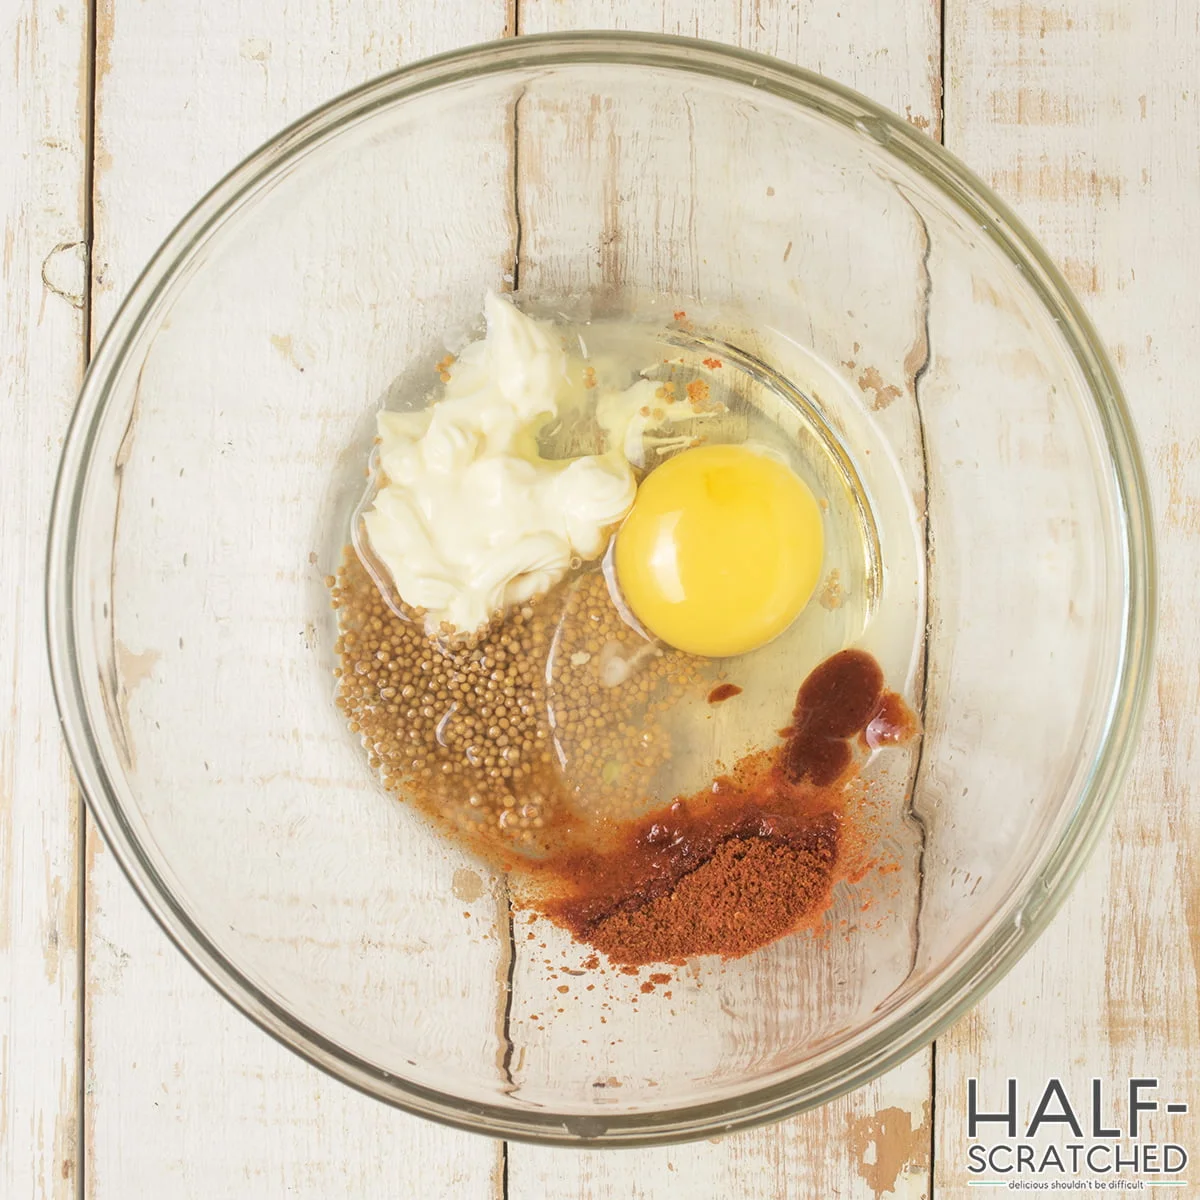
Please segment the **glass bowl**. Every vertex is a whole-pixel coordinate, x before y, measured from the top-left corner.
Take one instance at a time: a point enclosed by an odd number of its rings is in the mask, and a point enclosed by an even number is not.
[[[132,290],[90,368],[61,463],[49,549],[48,622],[54,682],[73,762],[101,830],[150,910],[202,974],[267,1032],[343,1081],[413,1112],[494,1135],[554,1142],[643,1143],[710,1135],[817,1105],[893,1066],[973,1004],[1024,952],[1061,902],[1103,826],[1128,761],[1147,683],[1153,627],[1153,549],[1145,482],[1120,387],[1087,319],[1055,268],[1003,204],[951,156],[889,112],[822,78],[762,57],[704,43],[636,35],[589,34],[507,41],[428,60],[352,91],[287,129],[227,176],[176,228]],[[874,500],[873,519],[905,529],[919,556],[876,561],[875,586],[904,577],[923,638],[886,667],[923,717],[884,836],[893,868],[840,884],[824,924],[740,960],[701,959],[649,996],[619,972],[550,983],[544,963],[571,953],[563,933],[511,911],[504,882],[459,852],[379,787],[332,701],[333,621],[325,582],[346,540],[378,405],[477,324],[485,290],[513,288],[528,306],[596,318],[685,310],[692,334],[758,365],[816,413],[871,488],[870,454],[904,486]]]

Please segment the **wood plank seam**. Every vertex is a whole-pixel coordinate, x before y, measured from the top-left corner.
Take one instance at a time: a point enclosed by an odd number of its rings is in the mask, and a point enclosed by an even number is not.
[[[510,1092],[516,1087],[512,1067],[515,1046],[512,1027],[512,1009],[517,953],[515,930],[515,915],[510,887],[506,880],[502,885],[507,951],[507,957],[502,1000],[503,1018],[500,1032],[503,1050],[502,1070],[506,1080],[506,1089]],[[519,291],[523,228],[520,195],[520,106],[525,93],[523,88],[513,101],[509,135],[510,173],[510,205],[513,222],[513,248],[510,272],[512,291]],[[509,1170],[509,1141],[503,1140],[500,1147],[499,1200],[510,1200]],[[520,15],[521,0],[507,0],[508,12],[505,22],[505,37],[520,37]]]
[[[913,371],[911,383],[923,477],[929,479],[929,461],[927,435],[921,404],[921,383],[929,368],[932,357],[931,312],[932,277],[930,271],[931,240],[925,220],[914,203],[912,213],[923,242],[920,264],[921,273],[923,347],[915,345],[919,358]],[[929,843],[928,824],[916,804],[925,758],[925,743],[923,738],[918,748],[912,775],[912,784],[905,817],[919,829],[920,847],[917,869],[916,921],[912,950],[912,971],[916,970],[919,958],[921,917],[924,910],[926,857]],[[920,712],[923,724],[929,691],[931,620],[932,608],[927,597],[926,618],[922,649]],[[936,1038],[930,1045],[930,1131],[929,1200],[933,1197],[934,1120],[936,1109]],[[927,509],[923,514],[926,571],[932,561],[934,533]],[[939,139],[942,126],[939,121]]]
[[[0,156],[0,389],[7,403],[0,508],[0,578],[6,601],[9,634],[0,644],[0,672],[7,682],[4,723],[0,726],[0,1194],[64,1199],[77,1193],[81,1115],[78,1109],[80,909],[77,843],[82,801],[64,756],[46,661],[44,589],[45,537],[58,450],[82,369],[84,249],[82,103],[88,71],[83,11],[27,0],[2,10],[0,36],[6,50],[0,70],[0,109],[8,119]]]
[[[946,50],[947,5],[953,0],[937,0],[938,44],[938,69],[936,103],[937,109],[936,141],[945,146]],[[936,1138],[938,1099],[937,1084],[937,1059],[938,1045],[936,1037],[930,1045],[930,1086],[928,1200],[934,1200],[936,1187]],[[925,309],[927,348],[925,361],[914,378],[914,394],[923,374],[927,370],[931,355],[928,341],[930,309],[927,295]],[[926,549],[927,563],[932,550],[932,529],[927,519],[926,524]],[[924,423],[920,420],[922,451],[928,469],[928,462]],[[927,694],[928,674],[928,654],[925,655],[923,697]],[[924,267],[928,279],[930,246],[927,234]],[[917,410],[920,417],[920,406],[918,402]]]
[[[79,1132],[77,1152],[76,1200],[87,1200],[89,1124],[86,1119],[88,1096],[87,1060],[88,968],[87,964],[88,830],[90,818],[86,801],[81,789],[76,788],[80,810],[76,834],[78,917],[80,953],[78,957],[77,976],[76,1102]],[[84,126],[84,192],[83,203],[85,266],[83,277],[83,319],[82,352],[85,371],[90,365],[93,353],[93,253],[95,222],[94,204],[96,161],[96,108],[98,0],[87,0],[86,23],[86,68]]]

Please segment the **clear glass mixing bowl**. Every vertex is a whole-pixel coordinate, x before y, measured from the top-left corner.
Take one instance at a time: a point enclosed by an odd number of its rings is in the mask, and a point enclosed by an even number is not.
[[[884,1070],[929,1040],[1013,965],[1059,905],[1105,821],[1127,762],[1146,685],[1153,619],[1153,553],[1144,479],[1121,392],[1090,325],[1055,269],[1001,202],[940,147],[858,95],[782,63],[708,44],[608,34],[508,41],[424,62],[351,92],[285,131],[225,178],[173,232],[130,294],[90,369],[62,460],[49,553],[49,635],[55,684],[74,764],[103,833],[156,918],[215,987],[279,1040],[348,1083],[415,1112],[499,1136],[630,1144],[711,1134],[818,1104]],[[841,885],[823,935],[799,934],[738,962],[703,961],[637,1005],[610,973],[591,994],[578,976],[568,999],[548,981],[543,960],[563,952],[562,934],[512,923],[504,886],[379,789],[332,702],[333,628],[324,577],[337,563],[380,398],[477,322],[485,289],[515,286],[534,306],[613,317],[660,304],[702,314],[695,327],[794,384],[866,467],[854,422],[879,439],[907,498],[875,516],[914,524],[924,563],[912,585],[927,637],[896,680],[922,709],[925,732],[889,836],[899,870]]]

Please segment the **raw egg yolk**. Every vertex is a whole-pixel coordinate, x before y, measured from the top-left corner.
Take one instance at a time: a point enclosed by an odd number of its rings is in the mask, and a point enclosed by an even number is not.
[[[805,483],[782,462],[743,446],[717,445],[691,448],[665,462],[646,477],[615,540],[615,568],[620,591],[633,614],[649,632],[676,649],[698,655],[724,658],[744,653],[769,642],[789,626],[810,600],[820,575],[823,556],[822,520],[817,501]]]

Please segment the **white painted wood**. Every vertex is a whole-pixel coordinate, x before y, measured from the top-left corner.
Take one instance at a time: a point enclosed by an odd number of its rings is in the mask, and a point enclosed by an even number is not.
[[[272,1042],[216,995],[160,934],[91,830],[87,895],[86,1194],[92,1197],[409,1196],[491,1196],[500,1188],[500,1146],[405,1116],[332,1082]],[[506,12],[501,4],[372,5],[349,12],[339,5],[285,9],[259,2],[208,10],[149,9],[115,0],[101,6],[97,30],[96,245],[93,279],[100,332],[143,261],[181,213],[238,158],[291,119],[355,82],[423,55],[502,34]],[[330,928],[263,949],[287,978],[339,960],[337,906],[327,906]],[[264,370],[289,371],[314,347],[296,344],[283,349],[244,346],[234,355]],[[135,619],[126,636],[128,654],[176,653],[160,628]],[[241,942],[275,932],[260,923],[263,910],[250,899],[236,914]],[[437,898],[452,902],[435,855],[426,855],[431,915]],[[131,723],[143,723],[142,691],[156,683],[125,678]],[[143,500],[153,495],[155,467],[143,462],[131,486]],[[363,988],[386,988],[386,953],[362,977]],[[288,791],[263,783],[264,814]],[[146,379],[151,417],[161,393],[151,374]],[[445,1001],[460,995],[452,971],[447,971]],[[485,984],[495,977],[494,949],[483,974]],[[284,631],[263,627],[268,639]]]
[[[936,1195],[967,1196],[966,1081],[976,1076],[989,1107],[1002,1107],[1007,1076],[1018,1077],[1025,1121],[1050,1075],[1061,1077],[1075,1099],[1090,1103],[1092,1077],[1105,1079],[1109,1096],[1121,1097],[1130,1074],[1161,1079],[1159,1099],[1191,1102],[1188,1115],[1151,1114],[1148,1136],[1194,1149],[1200,1142],[1196,1100],[1200,1083],[1200,915],[1194,867],[1200,847],[1196,783],[1198,685],[1194,593],[1200,566],[1200,420],[1193,397],[1200,306],[1190,272],[1200,253],[1200,234],[1192,217],[1200,187],[1196,134],[1200,111],[1193,69],[1200,49],[1194,6],[1184,3],[1144,5],[1128,0],[1050,5],[988,1],[947,6],[946,141],[1028,221],[1090,310],[1123,379],[1141,437],[1157,508],[1162,602],[1157,684],[1139,754],[1116,819],[1066,906],[1036,947],[991,995],[937,1043]]]
[[[0,388],[6,425],[0,448],[0,573],[6,618],[0,649],[4,717],[0,722],[0,1196],[64,1198],[75,1194],[78,1175],[79,836],[80,804],[62,747],[44,654],[42,582],[45,535],[57,455],[83,371],[85,321],[85,131],[87,58],[86,9],[36,2],[4,5],[0,15],[0,106],[5,132],[0,141]]]
[[[1200,315],[1188,272],[1199,256],[1189,205],[1197,194],[1196,26],[1187,5],[954,3],[948,4],[948,141],[1031,221],[1095,316],[1125,379],[1139,422],[1158,499],[1165,601],[1157,698],[1126,804],[1065,911],[1016,972],[938,1044],[937,1194],[965,1195],[965,1088],[971,1074],[998,1090],[1010,1070],[1032,1087],[1053,1071],[1085,1086],[1092,1075],[1158,1074],[1188,1100],[1197,1093],[1197,901],[1189,867],[1200,853],[1189,765],[1196,758],[1197,642],[1188,608],[1199,566],[1200,438],[1189,388]],[[0,209],[4,214],[3,380],[20,419],[6,440],[0,527],[17,628],[0,646],[18,703],[4,734],[0,826],[0,1178],[5,1196],[74,1193],[76,943],[72,803],[41,661],[38,588],[48,482],[82,358],[82,236],[83,11],[30,3],[5,22],[0,111],[20,113],[17,134],[0,145]],[[481,1196],[499,1193],[499,1147],[386,1112],[308,1069],[254,1030],[192,973],[153,925],[92,833],[89,878],[88,1188],[92,1196]],[[321,99],[400,60],[501,33],[506,14],[484,5],[301,10],[249,3],[195,12],[108,0],[98,10],[98,242],[93,281],[101,325],[155,243],[202,189],[262,138]],[[511,1196],[919,1195],[928,1190],[928,1068],[917,1058],[882,1081],[813,1115],[711,1144],[640,1153],[575,1154],[509,1147]],[[829,72],[936,130],[937,14],[933,5],[778,5],[525,0],[520,29],[621,25],[734,40]],[[1194,1113],[1157,1128],[1191,1148],[1200,1144]]]
[[[929,1075],[926,1055],[915,1056],[882,1079],[811,1113],[760,1129],[685,1145],[637,1151],[563,1151],[513,1144],[508,1147],[509,1196],[517,1200],[555,1197],[597,1199],[635,1197],[639,1200],[725,1200],[726,1196],[759,1200],[806,1200],[810,1197],[919,1198],[928,1195],[930,1135]]]
[[[588,29],[623,29],[701,38],[738,46],[792,62],[851,86],[909,119],[917,127],[937,138],[940,113],[940,39],[938,6],[925,0],[908,0],[904,3],[841,3],[836,0],[736,0],[707,4],[690,0],[518,0],[518,28],[521,34]]]
[[[636,127],[603,101],[582,114],[556,101],[552,84],[529,89],[520,106],[518,201],[522,219],[520,289],[530,297],[603,294],[613,284],[676,297],[681,308],[698,300],[711,311],[762,304],[775,316],[795,301],[801,323],[808,311],[813,345],[828,362],[854,361],[858,346],[826,344],[812,304],[836,307],[845,268],[863,249],[824,240],[783,216],[802,199],[789,194],[788,140],[751,162],[777,161],[780,180],[762,178],[763,199],[745,198],[762,230],[763,277],[760,293],[747,289],[742,263],[727,260],[728,239],[700,197],[689,204],[669,192],[655,196],[656,177],[673,154],[688,157],[697,178],[746,178],[747,168],[714,157],[720,119],[695,92],[685,98],[697,131],[689,138],[686,122],[671,124],[672,87],[640,103]],[[875,1084],[835,1104],[772,1128],[732,1136],[716,1144],[642,1153],[565,1155],[517,1145],[509,1147],[509,1190],[512,1197],[664,1195],[711,1196],[924,1195],[928,1187],[930,1057],[927,1051]],[[542,960],[570,955],[554,932],[538,929],[536,950],[518,938],[513,1003],[517,1084],[534,1095],[550,1084],[550,1064],[589,1061],[597,1077],[639,1071],[655,1085],[631,1076],[622,1086],[621,1101],[651,1103],[657,1087],[667,1090],[677,1073],[670,1021],[707,1030],[691,1051],[697,1078],[740,1055],[757,1070],[771,1061],[773,1041],[805,1028],[811,1015],[796,997],[826,992],[823,974],[842,952],[837,944],[821,945],[810,962],[794,951],[768,951],[726,969],[705,965],[699,991],[690,976],[673,985],[671,1001],[648,997],[633,1006],[638,981],[606,977],[594,994],[563,1001]],[[814,67],[866,90],[928,129],[937,121],[937,29],[934,14],[916,7],[842,6],[799,7],[787,4],[745,6],[593,2],[567,7],[549,0],[526,0],[518,8],[519,29],[528,33],[584,27],[642,29],[732,41]],[[921,248],[908,212],[898,212],[892,235],[872,260],[887,264],[896,278],[880,287],[875,317],[869,298],[860,312],[880,371],[903,400],[882,416],[903,460],[911,492],[923,493],[919,440],[910,402],[922,330],[889,326],[889,296],[924,288]],[[525,1019],[530,1012],[552,1015],[561,1003],[586,1010],[609,1004],[600,1043],[584,1047],[551,1021]],[[568,196],[555,186],[554,163],[579,158],[593,177]],[[661,1026],[662,1055],[644,1032],[647,1019]],[[771,292],[791,279],[775,255],[793,263],[793,293]],[[783,347],[752,342],[754,349],[776,363]],[[815,299],[804,290],[808,279],[820,279],[823,291]],[[773,995],[779,1011],[762,1008],[764,994]],[[578,255],[580,242],[596,246],[592,257]],[[770,138],[766,116],[754,136]]]

